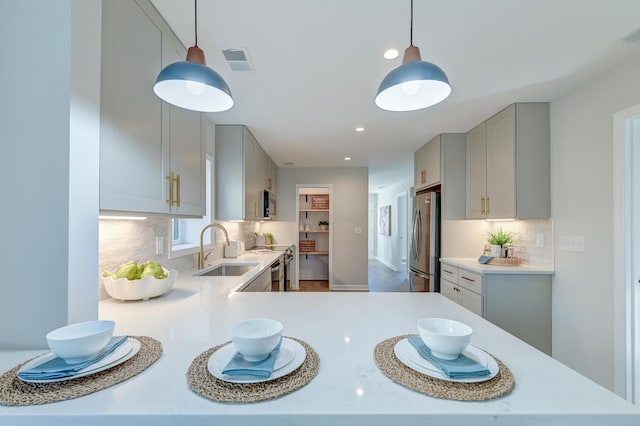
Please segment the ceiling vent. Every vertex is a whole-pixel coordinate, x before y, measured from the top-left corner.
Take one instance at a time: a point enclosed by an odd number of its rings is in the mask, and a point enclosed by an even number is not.
[[[229,66],[232,71],[243,72],[253,72],[254,70],[249,58],[248,50],[245,48],[235,49],[237,48],[223,48],[222,52]]]
[[[640,41],[640,28],[639,28],[622,39],[623,42],[628,43],[632,43]]]

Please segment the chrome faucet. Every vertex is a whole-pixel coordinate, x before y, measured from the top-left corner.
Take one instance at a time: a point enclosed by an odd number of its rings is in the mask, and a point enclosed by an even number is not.
[[[197,269],[204,269],[204,262],[205,258],[204,254],[203,241],[204,234],[207,229],[215,227],[223,231],[225,238],[227,246],[231,245],[230,243],[227,230],[221,225],[217,223],[207,224],[201,231],[200,234],[199,246],[198,261]]]

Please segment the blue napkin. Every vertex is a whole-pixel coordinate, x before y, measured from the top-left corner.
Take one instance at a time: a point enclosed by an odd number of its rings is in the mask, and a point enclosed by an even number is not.
[[[112,338],[101,352],[93,358],[77,363],[71,364],[67,364],[63,358],[56,357],[44,363],[30,369],[19,372],[18,377],[22,379],[39,380],[47,380],[67,377],[75,375],[80,371],[103,359],[109,355],[125,342],[128,340],[128,336],[117,336]]]
[[[428,361],[441,370],[447,376],[452,379],[459,379],[481,377],[487,376],[491,374],[489,370],[480,364],[462,354],[453,360],[447,360],[439,358],[433,355],[430,350],[423,342],[420,336],[409,336],[408,341],[417,351],[421,357]]]
[[[282,340],[282,336],[276,347],[265,360],[254,362],[247,361],[238,351],[235,354],[222,370],[222,374],[232,376],[252,376],[262,378],[268,378],[272,373],[280,348]]]
[[[481,255],[478,260],[480,264],[485,264],[490,260],[494,257],[493,256]]]

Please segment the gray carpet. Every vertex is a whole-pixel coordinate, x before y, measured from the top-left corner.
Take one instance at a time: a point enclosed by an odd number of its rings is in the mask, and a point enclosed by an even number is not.
[[[409,292],[409,283],[407,275],[402,272],[397,272],[376,260],[369,260],[368,265],[368,281],[369,291],[374,292]]]

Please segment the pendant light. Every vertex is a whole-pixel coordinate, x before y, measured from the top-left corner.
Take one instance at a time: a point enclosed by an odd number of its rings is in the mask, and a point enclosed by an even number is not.
[[[159,74],[154,85],[153,89],[157,96],[169,103],[185,109],[203,112],[218,112],[230,109],[234,103],[229,87],[222,77],[214,70],[206,66],[204,53],[197,45],[197,0],[194,0],[195,6],[195,45],[188,49],[186,60],[168,65]]]
[[[433,63],[422,61],[418,47],[413,45],[413,0],[411,0],[411,24],[410,45],[404,52],[402,65],[394,69],[384,78],[379,87],[375,101],[376,105],[382,109],[392,111],[410,111],[428,107],[436,104],[447,98],[452,91],[447,77],[443,70]]]

